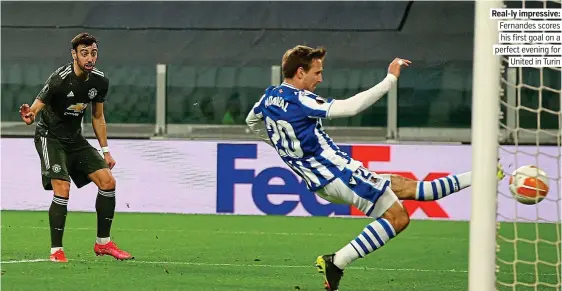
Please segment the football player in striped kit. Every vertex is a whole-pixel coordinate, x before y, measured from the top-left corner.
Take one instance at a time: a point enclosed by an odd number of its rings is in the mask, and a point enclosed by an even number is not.
[[[323,129],[322,119],[340,118],[353,116],[363,111],[376,102],[394,86],[400,75],[401,69],[410,65],[410,61],[397,58],[390,63],[387,76],[377,85],[350,98],[337,100],[323,98],[312,92],[322,80],[323,62],[327,51],[323,48],[314,49],[310,47],[300,45],[286,51],[282,59],[282,70],[285,81],[279,86],[270,86],[249,113],[246,119],[247,124],[258,136],[275,149],[283,161],[305,181],[308,189],[329,202],[353,205],[368,216],[373,217],[374,221],[367,225],[359,235],[335,253],[319,256],[316,261],[317,270],[324,275],[324,285],[328,291],[338,290],[345,267],[357,259],[362,258],[380,248],[408,226],[411,219],[399,200],[417,200],[424,201],[440,199],[470,186],[472,180],[470,172],[429,181],[417,181],[395,175],[379,175],[368,170],[362,163],[351,158],[336,145]],[[498,174],[504,175],[500,168]]]

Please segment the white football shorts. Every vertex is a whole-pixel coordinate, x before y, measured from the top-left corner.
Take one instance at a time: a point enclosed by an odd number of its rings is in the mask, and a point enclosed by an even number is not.
[[[376,218],[381,217],[394,203],[400,201],[395,193],[391,190],[390,183],[390,175],[379,175],[361,166],[355,171],[350,173],[334,180],[321,189],[317,190],[316,194],[320,197],[332,203],[353,205],[368,216]]]

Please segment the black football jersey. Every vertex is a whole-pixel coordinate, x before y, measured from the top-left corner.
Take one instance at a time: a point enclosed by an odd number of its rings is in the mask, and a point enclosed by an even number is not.
[[[40,135],[54,137],[64,142],[72,142],[81,136],[81,124],[85,109],[94,102],[105,102],[109,86],[109,81],[104,73],[95,68],[90,73],[86,80],[78,78],[74,72],[72,62],[59,68],[49,77],[40,93],[38,94],[37,99],[41,100],[45,105],[40,114],[41,118],[37,126],[37,131]]]

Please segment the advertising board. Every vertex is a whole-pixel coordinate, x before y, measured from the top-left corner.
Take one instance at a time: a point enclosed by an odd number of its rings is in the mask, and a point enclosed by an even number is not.
[[[117,164],[113,171],[117,181],[117,212],[130,212],[265,215],[317,216],[364,216],[361,212],[353,207],[328,203],[307,190],[300,178],[285,165],[272,148],[261,142],[228,142],[169,140],[110,140],[110,147]],[[393,173],[419,180],[430,180],[449,175],[470,171],[472,162],[471,147],[467,145],[361,145],[340,145],[351,157],[364,163],[369,169],[378,173]],[[3,210],[48,210],[53,195],[41,187],[40,161],[32,139],[18,138],[1,139],[1,205]],[[511,198],[508,189],[508,178],[499,183],[498,211],[500,220],[516,221],[559,221],[561,209],[560,192],[560,149],[555,147],[541,147],[538,155],[536,147],[504,147],[511,152],[500,150],[501,160],[508,173],[523,165],[536,164],[550,175],[550,192],[544,201],[536,205],[523,205]],[[413,219],[434,219],[469,220],[471,213],[471,189],[468,188],[438,201],[403,201]],[[72,185],[69,211],[93,211],[97,190],[93,183],[80,189]],[[96,145],[98,141],[90,140],[92,145]]]

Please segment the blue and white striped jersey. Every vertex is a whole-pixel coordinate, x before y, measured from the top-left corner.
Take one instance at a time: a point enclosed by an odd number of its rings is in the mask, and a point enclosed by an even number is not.
[[[253,113],[260,119],[264,121],[268,136],[283,161],[303,179],[310,191],[315,191],[323,187],[336,178],[343,177],[345,168],[355,171],[362,163],[353,160],[336,145],[323,129],[321,119],[327,118],[328,111],[333,103],[334,99],[325,99],[311,92],[304,90],[300,90],[287,83],[283,83],[279,87],[272,86],[266,89],[265,93],[253,109]]]

